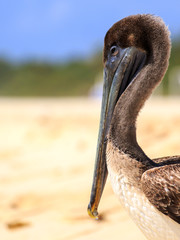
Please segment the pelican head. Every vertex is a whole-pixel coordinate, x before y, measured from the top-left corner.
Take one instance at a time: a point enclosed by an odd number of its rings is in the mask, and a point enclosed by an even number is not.
[[[137,77],[140,73],[143,74],[143,69],[148,65],[153,65],[157,58],[161,63],[161,73],[160,70],[158,80],[154,77],[150,83],[153,87],[161,80],[168,65],[168,58],[166,55],[163,59],[163,54],[169,52],[170,47],[168,31],[159,31],[159,26],[164,29],[165,26],[161,19],[151,15],[135,15],[123,19],[113,25],[106,34],[104,41],[103,61],[104,65],[104,79],[103,94],[101,110],[101,115],[99,133],[97,147],[95,166],[93,182],[90,200],[88,207],[88,212],[91,217],[97,218],[98,214],[97,210],[99,203],[107,177],[106,154],[106,148],[108,136],[116,106],[123,108],[125,108],[125,105],[122,100],[124,95],[128,95],[127,89],[130,88],[134,81],[138,81]],[[142,95],[139,105],[137,103],[134,111],[138,112],[143,103],[143,100],[147,98],[150,94],[144,87],[140,88],[134,89],[137,93],[144,92]],[[162,41],[163,37],[162,34],[164,34],[166,39],[168,38],[168,41]],[[119,142],[123,136],[119,133]],[[127,96],[125,101],[129,101]],[[160,51],[162,47],[164,50]],[[159,42],[163,42],[160,45]]]

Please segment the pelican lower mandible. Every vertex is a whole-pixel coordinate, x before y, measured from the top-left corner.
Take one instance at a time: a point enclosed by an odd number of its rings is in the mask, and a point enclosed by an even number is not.
[[[93,182],[88,212],[90,216],[97,218],[98,214],[97,210],[106,180],[108,174],[109,174],[113,189],[122,204],[135,222],[149,240],[180,240],[180,156],[176,156],[157,159],[150,159],[143,151],[139,145],[136,138],[136,120],[139,112],[147,99],[151,94],[153,89],[161,82],[168,67],[171,45],[168,29],[161,18],[148,14],[141,14],[127,17],[114,24],[108,31],[105,37],[104,44],[103,60],[104,64],[104,83],[100,125]]]

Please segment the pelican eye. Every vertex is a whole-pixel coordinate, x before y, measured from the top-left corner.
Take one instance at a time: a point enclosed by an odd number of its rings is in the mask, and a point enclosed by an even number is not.
[[[117,55],[119,51],[117,47],[118,46],[113,46],[110,48],[110,52],[112,56],[116,56]]]

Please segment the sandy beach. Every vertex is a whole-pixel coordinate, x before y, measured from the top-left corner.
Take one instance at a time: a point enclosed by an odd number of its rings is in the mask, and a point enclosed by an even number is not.
[[[89,218],[86,211],[90,196],[98,131],[100,111],[100,100],[95,100],[83,98],[73,99],[18,99],[0,98],[0,214],[0,235],[2,240],[110,240],[132,240],[145,240],[145,238],[123,209],[111,189],[110,181],[108,179],[99,208],[99,212],[103,218],[100,222]],[[148,156],[152,158],[180,154],[180,98],[151,98],[140,113],[137,124],[138,140],[140,145]]]

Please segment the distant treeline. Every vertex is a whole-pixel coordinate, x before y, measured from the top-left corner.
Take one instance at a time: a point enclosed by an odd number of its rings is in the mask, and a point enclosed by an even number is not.
[[[101,74],[102,76],[103,68],[101,52],[93,57],[85,60],[76,60],[70,61],[66,63],[49,63],[29,62],[18,64],[14,64],[10,62],[3,59],[0,60],[0,96],[86,96],[89,92],[96,80],[98,75]],[[169,69],[161,85],[161,94],[165,95],[169,94],[169,72],[176,66],[180,66],[180,42],[176,41],[173,45],[170,61]]]
[[[160,85],[161,89],[161,94],[164,95],[175,94],[180,96],[180,80],[179,82],[180,74],[180,41],[174,41],[172,44],[171,54],[170,58],[169,65],[168,69],[164,78]],[[175,74],[173,76],[172,72],[175,73],[175,70],[177,70],[179,71],[176,71],[176,76]],[[175,90],[172,89],[174,88]]]

